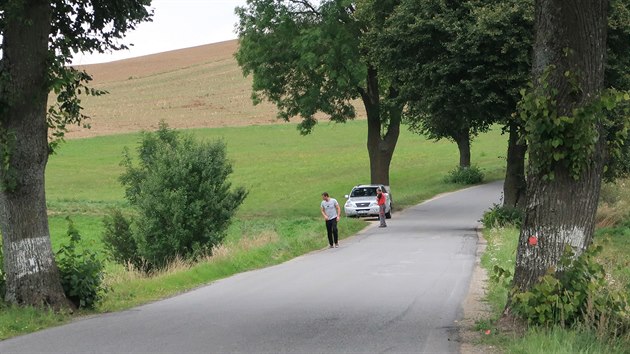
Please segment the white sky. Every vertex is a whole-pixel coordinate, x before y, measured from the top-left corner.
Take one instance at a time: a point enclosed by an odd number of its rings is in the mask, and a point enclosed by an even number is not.
[[[246,0],[153,0],[151,6],[154,10],[153,22],[141,23],[135,30],[128,33],[122,43],[134,45],[128,50],[102,54],[79,54],[73,59],[73,64],[89,64],[106,62],[172,50],[219,42],[236,38],[234,27],[237,22],[237,17],[234,13],[234,7],[245,5]]]

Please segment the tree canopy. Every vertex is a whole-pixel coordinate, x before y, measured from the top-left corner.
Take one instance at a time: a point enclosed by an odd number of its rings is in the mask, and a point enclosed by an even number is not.
[[[280,118],[288,120],[299,116],[302,120],[298,126],[302,134],[309,134],[317,122],[316,113],[321,112],[335,122],[343,122],[356,117],[355,100],[360,99],[364,104],[368,118],[368,150],[370,158],[371,182],[389,184],[389,166],[398,138],[402,107],[397,101],[392,100],[399,94],[392,80],[384,80],[379,74],[379,67],[374,63],[368,39],[381,30],[386,18],[399,1],[371,1],[325,0],[318,4],[305,0],[248,0],[247,5],[236,10],[240,20],[237,28],[240,44],[236,57],[245,74],[253,77],[253,99],[256,103],[266,98],[277,106]]]
[[[377,41],[379,63],[385,72],[399,79],[400,98],[408,103],[405,117],[411,129],[434,139],[448,138],[467,146],[469,136],[485,131],[495,122],[506,121],[515,110],[516,104],[520,98],[519,89],[525,85],[529,76],[532,25],[532,3],[510,0],[484,1],[473,0],[456,2],[446,0],[434,1],[418,1],[404,0],[387,22],[385,30]]]

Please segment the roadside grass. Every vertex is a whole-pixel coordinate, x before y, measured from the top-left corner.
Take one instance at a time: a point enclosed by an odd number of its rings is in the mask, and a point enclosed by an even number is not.
[[[365,144],[365,121],[356,121],[345,124],[320,124],[311,136],[299,136],[295,124],[188,130],[200,139],[222,139],[227,145],[228,156],[233,163],[234,172],[230,179],[234,186],[245,186],[250,193],[234,219],[224,244],[214,250],[214,256],[197,262],[178,262],[161,273],[148,277],[112,263],[106,263],[106,282],[111,288],[98,308],[93,312],[79,311],[73,315],[28,309],[7,308],[0,317],[0,340],[64,322],[81,315],[121,310],[176,294],[237,273],[280,263],[305,253],[328,246],[319,213],[320,193],[327,191],[343,205],[344,197],[354,185],[369,182],[369,165]],[[128,147],[133,154],[140,139],[139,133],[84,139],[70,140],[49,160],[46,181],[52,244],[55,251],[66,241],[67,215],[72,219],[83,238],[83,246],[99,252],[105,257],[101,237],[103,228],[102,218],[111,207],[127,208],[123,189],[117,179],[124,169],[119,165],[124,147]],[[455,190],[462,186],[443,183],[443,176],[458,164],[458,152],[455,144],[445,141],[433,142],[403,130],[392,162],[390,177],[395,210],[418,203],[439,193]],[[486,173],[486,181],[503,178],[506,138],[496,129],[477,138],[472,147],[472,160]],[[342,218],[339,226],[342,239],[351,235],[368,225],[362,220]]]
[[[253,223],[238,223],[231,231],[253,228],[254,232],[248,232],[240,237],[231,237],[222,245],[215,249],[215,255],[199,262],[191,262],[179,261],[167,269],[154,276],[146,277],[141,274],[131,272],[131,276],[129,280],[130,273],[119,266],[117,271],[111,273],[107,278],[113,290],[99,306],[98,312],[107,312],[120,310],[151,301],[161,299],[234,274],[281,263],[306,253],[322,248],[321,223],[319,219],[302,218],[290,220],[272,220],[270,225],[261,225],[260,220]],[[343,220],[340,224],[340,236],[342,240],[362,229],[365,224],[357,220]]]
[[[599,337],[591,330],[584,328],[571,329],[558,327],[548,328],[539,328],[533,327],[528,329],[524,335],[520,337],[514,334],[500,334],[482,337],[481,342],[485,344],[499,346],[505,353],[550,353],[554,354],[575,353],[593,354],[600,353],[626,354],[630,352],[630,336],[615,338],[607,338]],[[477,329],[481,331],[494,328],[505,306],[507,299],[507,283],[499,283],[492,280],[494,267],[498,266],[513,273],[519,234],[519,230],[512,228],[497,228],[484,230],[484,236],[488,243],[486,250],[481,259],[481,264],[487,271],[491,279],[487,284],[486,300],[490,306],[492,313],[489,319],[477,323]],[[621,219],[616,225],[605,228],[601,228],[596,231],[595,243],[603,246],[603,252],[598,256],[599,262],[605,266],[610,286],[620,289],[630,289],[630,272],[628,256],[630,252],[630,215],[625,213],[625,220]],[[612,210],[625,207],[626,199],[620,198],[616,202],[606,205]],[[621,180],[618,184],[622,194],[630,192],[630,182]],[[496,329],[491,332],[496,333]]]
[[[0,302],[0,340],[23,334],[30,333],[50,327],[62,324],[68,321],[70,317],[68,313],[56,313],[52,310],[45,310],[29,307],[24,307],[8,306]]]
[[[628,342],[624,342],[620,340],[602,341],[591,331],[584,329],[569,330],[558,327],[548,329],[530,329],[524,337],[510,343],[507,352],[517,354],[545,353],[546,354],[567,354],[571,353],[588,354],[627,354],[629,351]]]

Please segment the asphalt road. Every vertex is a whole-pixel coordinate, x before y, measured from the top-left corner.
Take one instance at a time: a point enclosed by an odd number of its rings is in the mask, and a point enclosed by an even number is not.
[[[236,275],[182,295],[129,310],[76,321],[70,324],[0,342],[0,353],[313,353],[458,353],[459,346],[455,321],[461,317],[461,304],[467,293],[471,274],[474,267],[477,237],[475,230],[483,211],[499,200],[501,183],[493,183],[445,195],[393,215],[388,228],[377,228],[375,223],[358,235],[342,241],[338,249],[327,249],[306,255],[280,265]],[[324,225],[322,221],[322,245],[326,244]]]

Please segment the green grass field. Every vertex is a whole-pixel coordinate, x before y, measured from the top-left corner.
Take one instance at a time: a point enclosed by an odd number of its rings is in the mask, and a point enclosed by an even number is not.
[[[369,164],[366,147],[366,121],[357,121],[344,124],[320,124],[310,136],[299,136],[295,124],[188,130],[199,139],[222,139],[227,145],[228,156],[232,162],[234,171],[231,179],[234,186],[245,186],[250,192],[229,230],[225,243],[211,259],[194,264],[182,263],[156,276],[148,278],[133,272],[127,272],[120,265],[108,264],[106,282],[112,288],[96,312],[115,311],[169,296],[236,273],[279,263],[308,252],[327,246],[324,228],[320,219],[319,208],[322,192],[327,191],[343,205],[344,197],[355,184],[369,183]],[[102,218],[111,207],[126,207],[123,188],[117,180],[123,169],[120,165],[123,149],[127,146],[134,153],[140,138],[139,133],[67,141],[49,160],[46,183],[52,243],[55,250],[66,241],[67,217],[71,217],[83,238],[83,246],[102,253]],[[443,177],[458,164],[458,152],[455,144],[445,141],[433,142],[403,130],[390,169],[391,188],[397,210],[422,201],[439,193],[458,189],[458,185],[444,184]],[[62,323],[76,316],[8,307],[0,305],[0,339],[6,338]],[[489,180],[503,178],[507,137],[501,135],[499,128],[474,140],[471,161],[483,170]],[[343,218],[339,225],[342,239],[365,227],[365,221]]]
[[[227,143],[228,155],[233,164],[234,172],[231,179],[235,186],[244,185],[250,192],[236,217],[240,219],[270,218],[317,217],[321,192],[327,191],[340,202],[355,184],[369,183],[369,163],[365,146],[366,126],[362,120],[345,124],[321,124],[310,136],[299,136],[294,124],[247,127],[192,130],[193,135],[201,139],[220,139]],[[65,216],[71,216],[84,236],[90,239],[97,238],[101,219],[110,207],[125,206],[124,191],[117,179],[124,169],[120,166],[123,148],[127,147],[134,152],[141,137],[137,134],[70,140],[50,159],[47,171],[47,195],[53,239],[66,232]],[[401,208],[418,202],[441,192],[456,189],[457,185],[445,185],[441,180],[447,172],[456,166],[458,159],[456,146],[448,141],[432,142],[403,130],[391,166],[391,186],[396,208]],[[502,178],[506,138],[497,130],[478,138],[473,145],[473,162],[483,169],[489,179]]]

